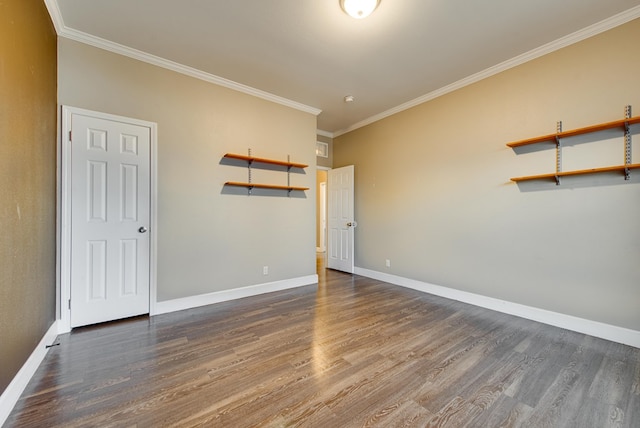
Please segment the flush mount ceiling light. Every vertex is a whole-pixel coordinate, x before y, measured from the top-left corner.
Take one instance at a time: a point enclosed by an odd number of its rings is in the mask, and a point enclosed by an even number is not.
[[[378,6],[381,0],[340,0],[340,5],[343,10],[350,16],[357,19],[362,19],[368,17]]]

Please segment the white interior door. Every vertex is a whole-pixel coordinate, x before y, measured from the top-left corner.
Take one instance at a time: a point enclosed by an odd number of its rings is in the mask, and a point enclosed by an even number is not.
[[[71,115],[71,176],[70,327],[75,327],[149,313],[150,278],[149,274],[150,252],[150,160],[151,130],[145,126],[76,113]]]
[[[327,267],[351,273],[354,273],[354,229],[357,225],[354,218],[354,165],[328,170],[328,238]]]

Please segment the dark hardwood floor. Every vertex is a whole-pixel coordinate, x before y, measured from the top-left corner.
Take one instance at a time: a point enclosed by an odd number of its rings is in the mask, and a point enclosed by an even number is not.
[[[52,347],[6,423],[6,427],[163,427],[167,426],[244,427],[359,427],[368,426],[391,427],[640,427],[640,350],[626,346],[417,292],[358,276],[320,269],[320,284],[153,317],[142,317],[79,329],[59,337],[59,346]]]

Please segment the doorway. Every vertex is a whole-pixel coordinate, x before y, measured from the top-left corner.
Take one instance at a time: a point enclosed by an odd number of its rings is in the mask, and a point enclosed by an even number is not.
[[[318,168],[317,171],[316,187],[317,185],[316,216],[316,249],[318,253],[322,253],[326,252],[326,209],[327,193],[326,195],[327,187],[327,170]]]
[[[322,274],[326,266],[327,218],[327,172],[329,168],[318,166],[316,170],[316,268],[317,274]]]

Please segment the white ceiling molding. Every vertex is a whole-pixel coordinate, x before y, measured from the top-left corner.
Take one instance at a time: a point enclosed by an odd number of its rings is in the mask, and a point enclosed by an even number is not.
[[[59,35],[64,28],[64,23],[57,1],[53,0],[44,0],[45,5],[48,11],[54,25],[57,34]]]
[[[56,0],[44,0],[51,17],[58,36],[63,37],[131,58],[173,71],[208,82],[288,107],[318,116],[323,110],[309,106],[254,88],[187,66],[116,43],[79,31],[69,28],[65,26]]]
[[[332,136],[337,137],[421,104],[482,80],[527,62],[558,50],[629,22],[640,17],[640,6],[635,7],[559,39],[508,60],[465,78],[378,114],[370,117],[354,124],[345,129],[334,132]]]
[[[626,23],[640,17],[640,6],[636,6],[578,31],[490,67],[445,86],[379,113],[371,110],[363,116],[374,114],[353,124],[359,118],[350,112],[350,120],[342,119],[337,131],[332,128],[332,132],[327,132],[328,138],[334,138],[436,98],[555,51]],[[251,87],[166,59],[115,43],[68,27],[64,24],[57,0],[44,0],[59,36],[75,40],[161,67],[273,102],[318,116],[323,110],[275,95],[278,91],[269,92]],[[322,106],[326,109],[331,109],[332,103],[324,101],[307,101]],[[322,125],[324,118],[320,116],[318,125]],[[323,97],[316,96],[315,100],[321,100]],[[390,105],[397,104],[393,101]]]
[[[318,135],[323,136],[329,138],[333,138],[334,136],[334,134],[330,132],[318,129],[316,131],[317,136]]]

